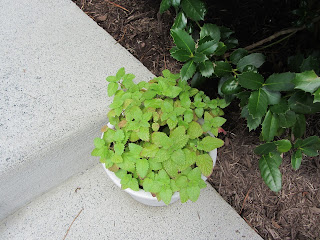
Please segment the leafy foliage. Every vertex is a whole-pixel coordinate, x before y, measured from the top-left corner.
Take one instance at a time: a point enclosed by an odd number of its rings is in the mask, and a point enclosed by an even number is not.
[[[142,188],[156,196],[159,201],[163,200],[166,204],[170,203],[173,193],[179,191],[182,203],[188,200],[196,201],[200,193],[200,189],[206,186],[200,175],[208,176],[212,173],[213,167],[212,158],[206,153],[224,145],[223,141],[209,135],[208,131],[217,136],[218,130],[226,120],[221,117],[224,112],[220,109],[226,106],[225,100],[219,99],[210,100],[203,92],[189,86],[186,81],[181,80],[179,75],[172,74],[167,70],[163,71],[163,77],[158,77],[147,82],[133,83],[133,74],[126,74],[122,67],[115,76],[107,77],[108,84],[108,95],[115,95],[107,117],[114,128],[106,128],[102,139],[98,138],[94,140],[95,148],[92,152],[92,156],[99,156],[101,161],[121,179],[122,189],[130,188],[136,191]],[[177,37],[176,42],[186,51],[193,51],[194,46],[192,42],[183,41]],[[204,118],[203,125],[198,122],[199,118]],[[173,30],[173,36],[180,32]]]
[[[198,21],[204,20],[206,9],[202,0],[182,0],[177,2],[173,0],[166,9],[173,6],[178,14],[172,28],[171,35],[176,45],[170,51],[173,58],[184,63],[180,73],[181,79],[186,80],[192,79],[191,85],[197,85],[197,81],[204,78],[219,79],[219,94],[225,98],[227,104],[237,97],[240,101],[241,115],[246,119],[249,131],[261,128],[261,135],[260,139],[266,143],[258,146],[255,152],[261,156],[259,163],[262,178],[272,191],[281,191],[281,173],[279,169],[282,159],[281,154],[292,150],[292,167],[296,170],[300,167],[303,155],[318,156],[320,138],[316,136],[302,140],[306,129],[306,120],[305,115],[320,112],[320,52],[314,52],[306,57],[301,54],[288,58],[288,65],[291,72],[275,73],[266,78],[257,71],[265,63],[265,56],[260,53],[250,53],[246,50],[241,48],[235,49],[229,54],[224,54],[229,50],[235,48],[238,42],[232,36],[233,32],[228,28],[209,23],[205,23],[201,26]],[[310,29],[314,26],[313,18],[319,17],[319,13],[309,8],[306,1],[301,1],[301,7],[293,12],[299,18],[295,25],[300,26],[305,26]],[[210,116],[204,113],[205,122],[202,126],[204,131],[218,132]],[[287,139],[277,141],[273,140],[280,137],[286,130],[291,132],[295,139],[291,142]],[[207,150],[204,137],[198,146],[200,150]],[[196,136],[198,126],[194,125],[195,130],[187,129],[191,137]],[[201,106],[197,106],[195,113],[202,114]],[[198,31],[190,26],[199,26]],[[161,5],[171,1],[163,0]],[[199,163],[206,160],[198,160]]]

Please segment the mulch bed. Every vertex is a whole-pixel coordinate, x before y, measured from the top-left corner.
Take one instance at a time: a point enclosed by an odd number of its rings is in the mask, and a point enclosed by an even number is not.
[[[248,132],[244,119],[240,119],[240,111],[237,104],[232,104],[225,112],[228,120],[224,128],[227,130],[227,135],[223,137],[226,145],[219,149],[218,160],[212,176],[209,180],[211,184],[230,205],[240,214],[247,223],[265,239],[320,239],[320,157],[304,159],[301,168],[297,171],[292,170],[290,163],[290,154],[285,154],[281,168],[283,176],[283,188],[278,194],[269,190],[262,180],[258,167],[258,157],[252,152],[259,143],[259,132]],[[170,57],[169,50],[173,44],[169,32],[175,13],[168,11],[162,15],[157,14],[161,0],[112,0],[73,0],[77,5],[147,67],[154,75],[161,75],[161,70],[168,69],[175,73],[179,72],[181,64]],[[236,35],[242,48],[270,35],[288,26],[289,11],[298,1],[284,4],[288,1],[268,1],[269,5],[254,0],[238,1],[226,0],[214,5],[210,3],[208,18],[218,25],[224,25],[237,30]],[[301,39],[306,39],[306,33],[299,33],[292,38],[277,45],[277,47],[266,50],[262,53],[267,54],[269,60],[264,69],[266,73],[274,71],[283,71],[286,59]],[[308,123],[308,135],[320,135],[320,113],[309,118]],[[304,40],[298,47],[302,48],[307,44]]]

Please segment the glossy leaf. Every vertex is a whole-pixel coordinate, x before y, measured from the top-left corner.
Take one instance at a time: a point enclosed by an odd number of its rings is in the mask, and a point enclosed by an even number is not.
[[[181,69],[180,73],[181,75],[181,79],[184,81],[186,81],[192,77],[196,71],[196,67],[195,63],[191,60],[190,60],[186,63],[185,63]]]
[[[275,192],[279,192],[281,189],[282,181],[282,177],[279,169],[275,160],[273,159],[268,155],[265,155],[260,158],[259,163],[259,168],[263,179],[266,184],[271,190]]]
[[[214,65],[214,74],[219,77],[222,77],[231,73],[232,72],[232,68],[230,64],[226,62],[222,61],[219,61],[214,63],[215,67]]]
[[[189,60],[191,57],[190,52],[187,51],[187,50],[176,48],[172,48],[170,51],[172,57],[177,60],[181,62],[185,62]]]
[[[260,155],[266,155],[270,153],[271,152],[275,151],[277,148],[276,144],[274,142],[271,142],[267,143],[260,145],[259,146],[255,148],[254,153]]]
[[[287,112],[282,114],[278,114],[279,122],[279,126],[283,128],[289,128],[293,126],[295,124],[296,120],[296,114],[292,111],[287,111]]]
[[[250,72],[245,72],[240,75],[239,76],[239,84],[243,87],[252,90],[257,90],[263,86],[264,79],[263,76],[258,73]]]
[[[194,55],[193,60],[195,63],[199,63],[203,62],[208,59],[206,55],[204,53],[200,53],[198,52]]]
[[[267,79],[264,85],[269,89],[275,91],[290,91],[294,89],[293,79],[295,78],[295,74],[290,72],[286,72],[288,73],[273,74],[268,78]]]
[[[261,89],[258,90],[253,92],[252,92],[249,98],[248,108],[249,112],[253,117],[254,118],[260,118],[264,116],[266,114],[268,105],[268,98],[266,93]]]
[[[195,21],[205,20],[204,19],[204,17],[206,13],[206,8],[204,4],[201,0],[183,0],[181,4],[181,6],[187,17]]]
[[[251,65],[252,65],[258,68],[265,62],[265,56],[263,54],[259,53],[252,53],[240,59],[237,64],[237,69],[242,72],[246,66]]]
[[[202,28],[201,27],[200,35],[200,39],[203,39],[208,36],[212,39],[211,42],[214,42],[212,43],[217,44],[220,40],[220,30],[218,26],[214,24],[204,24]]]
[[[239,48],[237,49],[233,52],[232,53],[230,56],[230,58],[231,62],[235,65],[238,65],[236,64],[240,61],[239,60],[248,55],[248,51],[247,50],[242,48]]]
[[[296,115],[296,120],[294,126],[292,128],[293,133],[296,138],[298,138],[302,137],[304,133],[306,130],[306,120],[304,115],[302,114],[298,114],[300,115]]]
[[[296,113],[307,114],[312,114],[320,111],[320,103],[313,103],[313,97],[308,93],[304,93],[306,92],[298,91],[300,92],[295,92],[288,100],[289,105],[290,109],[296,112]]]
[[[171,7],[171,4],[172,0],[162,0],[160,4],[160,11],[161,15],[163,13]]]
[[[204,62],[199,64],[199,66],[200,72],[203,77],[209,77],[213,74],[214,70],[213,65],[211,61],[208,60]]]
[[[285,114],[289,109],[288,103],[285,99],[281,99],[279,103],[274,105],[270,107],[270,110],[274,113],[281,114]]]
[[[290,141],[286,139],[282,139],[284,140],[279,140],[274,142],[277,147],[277,151],[281,153],[283,153],[288,152],[291,148],[292,146]]]
[[[320,101],[320,88],[312,95],[314,95],[314,99],[313,103],[319,103]]]
[[[247,122],[247,126],[249,129],[249,131],[255,130],[261,123],[262,119],[261,117],[255,118],[252,117],[252,115],[250,115],[248,110],[248,106],[244,106],[242,109],[241,114],[242,117],[246,118]]]
[[[277,133],[278,127],[279,129],[279,124],[277,116],[275,115],[269,110],[266,115],[262,124],[262,136],[264,140],[268,142],[273,140],[274,137]]]
[[[270,105],[274,105],[279,103],[281,98],[281,93],[277,91],[272,91],[265,87],[261,88],[264,90],[268,97],[268,104]]]
[[[213,41],[208,41],[203,43],[199,45],[197,51],[206,55],[212,55],[215,51],[217,49],[218,45],[215,41],[211,40]]]
[[[320,77],[318,77],[314,71],[308,71],[301,73],[297,73],[295,79],[294,77],[293,83],[295,84],[295,88],[298,89],[302,90],[306,92],[312,93],[316,91],[320,86]]]
[[[184,13],[182,12],[180,12],[176,17],[174,23],[172,27],[172,29],[184,29],[186,27],[187,23],[187,19]]]
[[[185,31],[180,29],[172,29],[171,31],[171,35],[174,41],[174,42],[178,48],[183,49],[190,53],[191,54],[194,52],[195,48],[195,43],[191,36]]]
[[[300,168],[302,160],[302,152],[301,150],[297,150],[292,156],[291,159],[291,163],[292,167],[294,170],[298,170]]]

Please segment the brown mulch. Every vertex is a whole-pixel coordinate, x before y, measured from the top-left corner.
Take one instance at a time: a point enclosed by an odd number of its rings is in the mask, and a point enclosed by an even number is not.
[[[265,239],[320,239],[320,157],[304,159],[301,168],[297,171],[292,170],[290,163],[290,152],[284,155],[283,163],[280,169],[283,175],[283,189],[278,193],[273,193],[262,181],[258,167],[258,157],[252,152],[259,143],[259,132],[248,132],[244,119],[239,119],[240,114],[238,106],[234,104],[226,110],[225,116],[228,120],[225,127],[228,133],[225,137],[225,146],[219,149],[218,160],[213,175],[209,181],[220,194],[244,219],[247,223]],[[172,42],[169,32],[175,14],[169,11],[160,16],[158,12],[160,0],[73,0],[79,7],[117,40],[123,46],[145,65],[148,69],[156,75],[160,75],[162,70],[168,69],[174,72],[179,72],[181,64],[172,59],[169,52]],[[211,9],[210,13],[217,24],[223,24],[233,29],[239,29],[242,21],[252,22],[256,17],[260,17],[262,26],[253,26],[241,29],[245,36],[236,35],[242,47],[267,36],[283,28],[283,16],[279,18],[275,13],[281,13],[280,9],[275,11],[266,7],[264,11],[261,5],[247,1],[233,1],[239,5],[234,5],[235,9],[243,8],[235,14],[229,12],[224,7],[218,5]],[[308,135],[320,135],[320,113],[310,118],[308,122]],[[283,50],[289,42],[285,42],[277,49],[270,49],[266,54],[276,55]],[[276,64],[270,64],[273,72],[275,67],[283,66],[280,58]],[[256,16],[253,12],[256,8],[260,9]],[[273,22],[281,22],[277,29]],[[225,0],[225,4],[232,2],[231,0]],[[252,42],[248,40],[248,36],[252,36]],[[268,16],[261,16],[268,11]],[[286,1],[272,1],[279,3]],[[243,12],[249,11],[250,15]],[[263,33],[259,33],[260,28]]]

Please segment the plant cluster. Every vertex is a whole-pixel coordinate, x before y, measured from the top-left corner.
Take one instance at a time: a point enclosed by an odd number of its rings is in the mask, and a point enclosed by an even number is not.
[[[108,85],[108,96],[115,96],[107,116],[114,128],[103,127],[103,137],[94,139],[95,148],[92,152],[92,156],[99,156],[101,162],[121,179],[122,189],[130,188],[135,191],[141,189],[151,193],[168,205],[174,192],[180,192],[181,203],[188,200],[197,201],[201,189],[207,186],[200,176],[210,176],[213,169],[213,161],[208,152],[222,146],[224,141],[212,136],[217,136],[225,119],[220,116],[224,114],[221,109],[226,106],[225,99],[217,99],[211,100],[203,92],[189,86],[186,81],[181,81],[178,74],[172,74],[167,70],[163,71],[163,77],[158,77],[146,82],[142,81],[136,84],[132,80],[136,77],[132,74],[126,74],[124,68],[120,68],[116,75],[107,77]]]
[[[200,0],[162,0],[160,7],[161,13],[173,6],[177,14],[171,30],[171,35],[175,45],[170,51],[172,57],[184,63],[180,73],[182,81],[192,79],[192,84],[204,78],[218,79],[219,83],[218,91],[229,103],[236,98],[240,99],[241,115],[246,119],[249,131],[257,129],[261,126],[261,134],[260,139],[266,143],[259,146],[255,149],[255,153],[261,156],[259,163],[262,178],[272,191],[278,192],[281,188],[281,173],[279,169],[282,161],[281,154],[292,150],[291,164],[294,169],[299,169],[303,155],[317,156],[320,149],[320,138],[316,136],[303,139],[306,128],[306,120],[305,115],[320,112],[320,79],[317,74],[319,70],[319,56],[311,56],[307,58],[296,56],[289,59],[289,64],[296,73],[292,72],[278,73],[265,77],[257,71],[265,61],[265,56],[260,53],[250,53],[246,49],[240,48],[233,50],[231,54],[225,52],[237,46],[237,40],[232,37],[233,32],[228,28],[206,23],[201,26],[199,21],[203,21],[207,10],[204,3]],[[291,138],[273,141],[289,131],[293,137]]]

